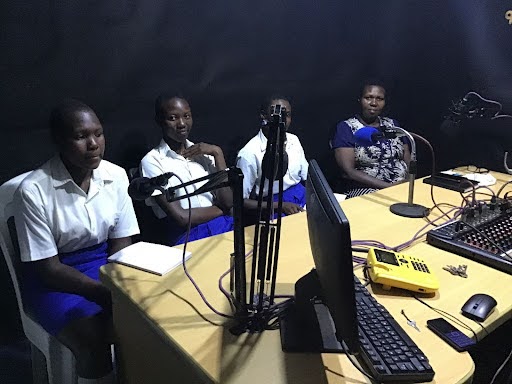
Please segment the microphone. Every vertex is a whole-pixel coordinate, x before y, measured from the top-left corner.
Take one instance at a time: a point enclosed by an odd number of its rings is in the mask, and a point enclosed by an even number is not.
[[[368,126],[364,126],[354,133],[355,143],[360,146],[371,146],[375,144],[380,140],[384,138],[394,138],[402,136],[406,136],[409,140],[411,148],[411,157],[409,165],[409,186],[408,203],[396,203],[390,206],[390,211],[395,214],[406,217],[421,218],[429,215],[429,209],[423,206],[413,203],[414,183],[416,172],[416,146],[413,136],[408,132],[402,128],[398,127],[381,127],[377,128]]]
[[[287,172],[288,168],[288,156],[286,152],[286,150],[285,149],[282,155],[283,157],[283,167],[281,167],[281,163],[279,161],[275,170],[274,179],[274,180],[278,180],[284,177],[284,176]],[[271,157],[269,153],[268,152],[263,156],[262,163],[262,169],[264,173],[268,166],[272,166],[272,163],[268,164],[266,163],[272,162]],[[276,155],[275,161],[277,161],[278,157],[277,152]]]
[[[374,127],[364,126],[356,131],[354,134],[355,144],[359,146],[366,147],[371,146],[375,144],[380,140],[386,137],[385,132]]]
[[[139,177],[132,180],[128,188],[128,193],[131,198],[135,200],[144,200],[150,197],[156,189],[159,189],[163,187],[167,184],[169,178],[175,174],[171,172],[168,172],[161,175],[151,178],[143,177]]]

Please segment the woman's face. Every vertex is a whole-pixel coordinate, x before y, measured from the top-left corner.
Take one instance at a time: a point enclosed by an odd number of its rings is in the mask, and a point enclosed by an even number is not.
[[[62,157],[75,167],[81,169],[92,170],[98,167],[104,155],[105,145],[105,140],[101,123],[93,111],[75,111],[72,117],[70,127],[61,134],[61,137],[57,138],[57,144]]]
[[[365,87],[362,94],[360,99],[362,116],[365,121],[371,122],[375,120],[382,112],[382,111],[385,106],[385,89],[380,86],[371,85]]]
[[[179,98],[173,98],[164,102],[161,107],[161,114],[158,118],[157,121],[161,128],[163,136],[166,141],[171,140],[178,143],[185,143],[192,128],[193,120],[190,106],[186,100]]]

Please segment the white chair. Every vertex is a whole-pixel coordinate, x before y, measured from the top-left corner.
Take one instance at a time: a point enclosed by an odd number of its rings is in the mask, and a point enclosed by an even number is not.
[[[12,202],[14,193],[20,183],[29,173],[28,172],[11,179],[0,186],[0,245],[6,261],[14,287],[24,332],[31,344],[32,358],[32,370],[34,383],[64,384],[77,384],[76,364],[75,359],[71,351],[45,330],[36,322],[28,316],[24,309],[19,284],[20,271],[19,267],[20,261],[19,250],[14,226]]]

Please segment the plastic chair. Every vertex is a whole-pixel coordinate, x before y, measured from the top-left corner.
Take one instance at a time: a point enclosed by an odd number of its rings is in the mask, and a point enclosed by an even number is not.
[[[19,264],[21,263],[18,244],[14,226],[12,202],[14,193],[21,182],[30,172],[26,172],[0,185],[0,245],[6,261],[14,287],[24,332],[26,336],[31,343],[33,383],[66,384],[76,384],[78,380],[76,369],[76,361],[71,351],[53,336],[46,331],[25,312],[20,291],[20,271]]]

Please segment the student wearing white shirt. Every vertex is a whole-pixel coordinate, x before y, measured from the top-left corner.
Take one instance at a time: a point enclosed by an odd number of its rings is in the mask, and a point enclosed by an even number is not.
[[[195,144],[189,141],[188,137],[193,125],[192,111],[189,104],[183,97],[162,95],[157,98],[155,105],[155,120],[162,131],[162,139],[159,145],[150,151],[141,161],[141,172],[144,177],[155,177],[167,172],[171,172],[180,177],[171,177],[166,187],[175,186],[210,174],[226,168],[226,163],[221,148],[212,144],[202,143]],[[146,204],[152,206],[154,213],[168,229],[168,238],[166,242],[172,245],[185,242],[187,229],[190,214],[191,228],[188,241],[195,240],[233,230],[233,219],[229,214],[232,204],[232,193],[230,187],[224,187],[211,192],[206,192],[190,197],[190,206],[186,198],[169,203],[164,195],[157,189],[151,198],[146,200]],[[180,196],[193,192],[207,182],[203,181],[177,190],[175,195]]]
[[[105,144],[102,125],[92,109],[79,101],[68,100],[52,111],[50,122],[51,134],[58,150],[57,154],[43,165],[29,174],[20,185],[14,196],[16,230],[18,237],[23,268],[22,290],[28,313],[49,332],[54,335],[73,352],[77,360],[77,372],[82,382],[109,383],[113,380],[110,351],[111,335],[111,298],[109,290],[99,280],[99,268],[106,263],[109,255],[131,244],[130,236],[140,233],[131,200],[127,194],[128,180],[126,173],[123,169],[103,159]]]
[[[296,135],[286,132],[285,150],[288,156],[288,168],[283,177],[283,214],[288,215],[302,211],[305,204],[305,189],[302,183],[307,178],[308,164],[301,143]],[[237,165],[242,171],[244,175],[243,186],[244,207],[250,211],[256,211],[262,173],[262,162],[266,151],[268,131],[268,126],[264,125],[257,134],[238,152]],[[285,97],[275,96],[268,99],[262,106],[260,116],[263,121],[269,121],[272,106],[280,105],[286,109],[286,122],[285,127],[287,131],[291,123],[292,108],[289,101]],[[264,186],[263,197],[268,195],[268,179]],[[279,182],[275,180],[272,191],[278,191]],[[274,192],[274,209],[277,209],[277,192]],[[262,206],[266,207],[265,200]]]

